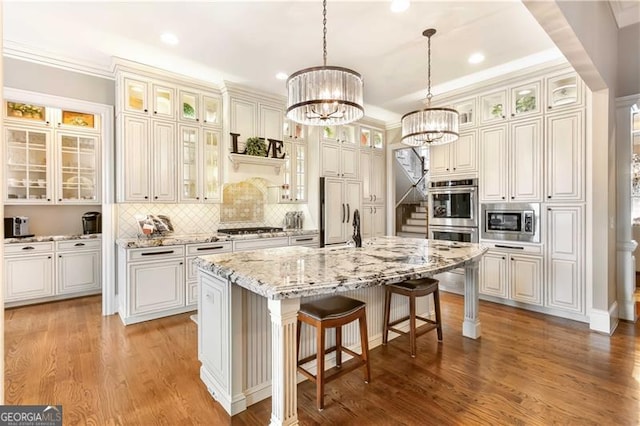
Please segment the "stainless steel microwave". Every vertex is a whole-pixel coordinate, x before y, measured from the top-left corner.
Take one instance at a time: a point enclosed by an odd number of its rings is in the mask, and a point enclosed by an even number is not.
[[[481,238],[483,239],[516,241],[536,243],[540,242],[540,203],[486,203],[481,205]]]

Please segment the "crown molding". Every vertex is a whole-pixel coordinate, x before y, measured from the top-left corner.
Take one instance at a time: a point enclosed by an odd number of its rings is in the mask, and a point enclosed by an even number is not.
[[[615,0],[610,0],[609,4],[615,18],[618,28],[622,28],[640,22],[640,3],[636,2],[622,2]]]
[[[101,78],[113,80],[114,78],[109,66],[104,66],[75,58],[66,57],[41,49],[8,40],[4,40],[3,47],[3,56],[29,62],[41,64],[56,68],[88,75]]]

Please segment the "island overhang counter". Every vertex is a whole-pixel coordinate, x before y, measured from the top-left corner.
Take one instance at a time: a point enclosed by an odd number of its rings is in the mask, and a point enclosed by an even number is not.
[[[204,256],[195,260],[199,270],[198,325],[198,355],[201,362],[201,378],[214,398],[232,415],[242,411],[248,406],[268,396],[272,397],[271,425],[297,424],[296,320],[301,298],[342,292],[381,291],[384,285],[416,278],[427,277],[461,267],[465,268],[464,321],[462,327],[463,335],[473,339],[480,337],[480,323],[478,317],[478,262],[488,248],[479,244],[393,237],[377,237],[365,241],[360,248],[343,246],[322,248],[290,247]],[[255,314],[262,309],[263,313],[264,322]],[[270,336],[265,336],[265,324],[270,327]],[[367,309],[379,310],[380,306],[371,307],[367,300]]]

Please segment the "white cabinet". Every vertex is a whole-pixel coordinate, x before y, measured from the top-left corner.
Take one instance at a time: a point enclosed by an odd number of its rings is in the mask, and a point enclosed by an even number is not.
[[[129,74],[121,74],[118,79],[118,93],[121,93],[118,112],[134,113],[143,116],[154,117],[164,119],[174,120],[176,111],[176,87],[168,83]]]
[[[584,113],[582,110],[546,116],[546,138],[545,142],[546,182],[546,200],[550,202],[582,201],[584,197],[585,176],[584,123]]]
[[[362,187],[361,182],[334,178],[325,178],[324,183],[324,197],[325,195],[323,210],[325,215],[324,222],[324,244],[333,244],[346,242],[353,234],[353,226],[352,224],[353,212],[357,209],[362,212],[361,202],[362,196]]]
[[[134,116],[122,115],[117,119],[121,131],[119,165],[121,167],[120,180],[121,189],[119,202],[176,202],[176,130],[174,122],[159,120],[151,120]]]
[[[363,188],[363,203],[385,204],[385,190],[386,176],[385,169],[386,167],[384,150],[378,149],[361,149],[359,154],[360,162],[360,172]]]
[[[527,81],[515,86],[506,88],[479,96],[480,124],[484,125],[491,124],[496,124],[507,120],[533,116],[538,115],[542,112],[542,84],[540,80]]]
[[[513,248],[489,250],[482,258],[480,268],[480,293],[486,295],[539,306],[543,304],[542,291],[542,285],[543,257],[539,254],[541,246],[509,246]],[[522,251],[528,254],[521,254],[517,251]],[[498,244],[494,246],[500,247],[502,245]]]
[[[179,95],[178,117],[179,121],[195,124],[201,124],[207,126],[221,126],[221,110],[222,102],[220,97],[211,94],[207,94],[192,88],[180,88]]]
[[[240,134],[238,140],[241,146],[237,146],[240,153],[244,150],[244,143],[248,138],[257,137],[282,141],[283,139],[284,115],[284,111],[282,106],[265,102],[261,102],[258,98],[253,99],[232,96],[230,99],[230,132]]]
[[[91,240],[83,240],[61,241],[56,243],[57,265],[57,294],[69,294],[73,293],[80,294],[92,294],[101,292],[101,241],[97,239]]]
[[[429,153],[430,157],[430,171],[431,177],[454,176],[457,178],[467,177],[476,177],[478,172],[477,163],[477,152],[476,131],[469,131],[461,134],[458,140],[449,144],[432,146]]]
[[[186,293],[186,305],[194,305],[197,303],[198,291],[198,270],[194,262],[197,257],[207,255],[230,252],[232,251],[232,242],[214,242],[208,243],[186,244],[186,285],[185,289]]]
[[[307,199],[307,145],[304,139],[290,139],[287,137],[284,142],[284,151],[286,154],[283,170],[284,184],[280,187],[274,187],[275,194],[272,198],[273,202],[284,203],[306,203]]]
[[[576,107],[582,107],[584,104],[584,89],[583,82],[574,71],[547,76],[545,80],[546,92],[546,107],[548,112],[554,112]]]
[[[580,205],[547,205],[547,265],[546,296],[545,305],[549,307],[577,313],[585,314],[583,261],[584,255],[584,207]]]
[[[368,238],[384,236],[385,234],[385,211],[384,206],[368,205],[363,206],[360,214],[361,216],[361,234],[363,238]]]
[[[322,142],[321,151],[321,175],[327,177],[358,178],[358,164],[359,166],[358,152],[355,144],[343,142],[339,143]]]
[[[193,306],[186,305],[185,266],[185,245],[132,249],[118,248],[118,294],[120,306],[118,312],[124,324],[130,324],[193,310]]]
[[[480,136],[481,151],[480,156],[480,197],[482,202],[491,201],[539,202],[542,198],[542,122],[540,118],[529,120],[523,120],[504,125],[480,129]]]
[[[219,130],[204,127],[200,128],[193,126],[179,125],[178,138],[180,157],[180,174],[181,178],[179,200],[185,202],[220,202],[220,172],[219,159],[221,135]]]
[[[48,243],[18,244],[5,245],[4,271],[5,293],[4,297],[5,303],[19,302],[50,297],[54,295],[54,278],[53,243]]]

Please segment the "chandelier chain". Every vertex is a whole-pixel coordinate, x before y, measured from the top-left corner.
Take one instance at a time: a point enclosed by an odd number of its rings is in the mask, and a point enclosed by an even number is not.
[[[431,92],[431,36],[428,36],[428,87],[427,98],[428,106],[430,106],[431,100],[433,96]]]
[[[327,20],[326,16],[327,12],[327,0],[323,0],[323,65],[326,66],[327,64],[327,44],[326,40],[327,36]]]

